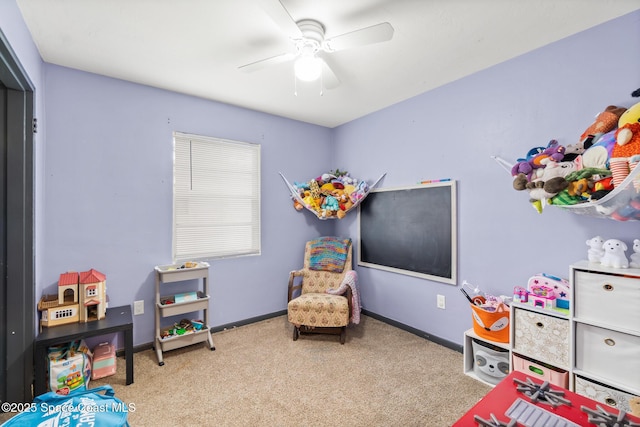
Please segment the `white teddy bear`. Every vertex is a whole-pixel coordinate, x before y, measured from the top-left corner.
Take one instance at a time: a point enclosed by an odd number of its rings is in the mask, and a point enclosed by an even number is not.
[[[640,268],[640,239],[634,239],[633,244],[633,249],[634,253],[630,255],[630,267],[635,268]]]
[[[625,251],[628,249],[625,243],[619,240],[615,239],[610,239],[605,241],[603,246],[605,252],[600,262],[604,266],[616,268],[629,268],[629,262],[626,256]]]
[[[603,247],[604,243],[604,239],[600,236],[596,236],[586,241],[586,245],[589,246],[588,253],[588,258],[589,262],[599,263],[601,259],[604,254],[604,249]]]

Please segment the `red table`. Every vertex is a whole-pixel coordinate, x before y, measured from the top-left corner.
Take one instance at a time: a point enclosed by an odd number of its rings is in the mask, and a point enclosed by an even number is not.
[[[540,380],[528,377],[525,373],[514,371],[499,383],[461,418],[452,426],[457,427],[474,427],[482,424],[475,420],[473,416],[477,415],[485,420],[490,420],[493,413],[502,423],[511,421],[505,414],[518,398],[531,403],[530,397],[516,390],[517,385],[514,379],[526,382],[527,378],[537,384],[542,384]],[[560,405],[555,408],[548,404],[542,403],[535,403],[536,407],[541,408],[576,424],[580,426],[598,426],[588,421],[590,415],[580,409],[584,406],[597,411],[596,404],[611,413],[616,415],[620,412],[616,409],[565,389],[552,385],[552,390],[562,390],[564,393],[563,397],[571,402],[570,406]],[[640,418],[627,414],[627,419],[636,423],[640,423]],[[519,422],[516,426],[523,426]]]

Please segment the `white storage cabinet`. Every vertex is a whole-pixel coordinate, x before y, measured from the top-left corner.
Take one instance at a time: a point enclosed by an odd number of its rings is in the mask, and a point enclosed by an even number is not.
[[[626,411],[630,411],[629,400],[636,396],[640,396],[640,269],[616,269],[585,261],[581,261],[571,266],[572,294],[571,310],[573,323],[572,328],[572,369],[574,390],[580,394]]]
[[[155,312],[155,349],[159,365],[164,366],[163,352],[202,342],[207,342],[211,351],[215,350],[209,324],[209,298],[208,282],[209,264],[205,262],[199,262],[196,267],[186,268],[180,268],[182,265],[167,265],[155,267],[155,293],[156,297]],[[204,325],[200,330],[181,335],[162,337],[161,320],[163,318],[202,311]],[[167,304],[162,303],[170,296],[162,295],[162,284],[191,281],[195,279],[200,281],[201,290],[196,291],[197,299]],[[184,292],[193,290],[188,289]]]
[[[504,350],[509,364],[509,371],[520,370],[535,378],[549,381],[557,385],[566,386],[568,382],[570,362],[570,321],[568,315],[558,311],[542,309],[523,303],[512,303],[510,310],[510,343],[498,343],[477,336],[472,328],[465,332],[463,349],[464,357],[464,373],[481,381],[491,386],[496,385],[486,380],[486,376],[478,374],[473,353],[473,339],[479,340]]]

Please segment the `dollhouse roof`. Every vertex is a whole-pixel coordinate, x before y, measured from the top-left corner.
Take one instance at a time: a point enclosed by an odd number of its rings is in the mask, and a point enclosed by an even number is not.
[[[69,272],[67,273],[63,273],[60,275],[58,284],[59,286],[76,285],[79,283],[79,274],[76,272]]]
[[[80,284],[98,283],[106,281],[106,275],[94,269],[89,269],[91,270],[80,273]]]

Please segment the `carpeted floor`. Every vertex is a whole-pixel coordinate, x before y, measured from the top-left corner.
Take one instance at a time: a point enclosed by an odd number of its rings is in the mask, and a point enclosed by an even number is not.
[[[129,415],[130,426],[424,426],[442,427],[449,426],[489,391],[489,387],[463,374],[463,356],[459,353],[364,315],[360,324],[349,328],[346,343],[340,346],[338,336],[322,335],[301,336],[295,343],[292,339],[292,329],[283,316],[213,334],[216,351],[211,351],[203,344],[164,353],[165,366],[159,366],[153,349],[134,354],[134,384],[125,386],[125,361],[119,357],[117,375],[90,382],[92,386],[111,383],[118,398],[136,407]]]

